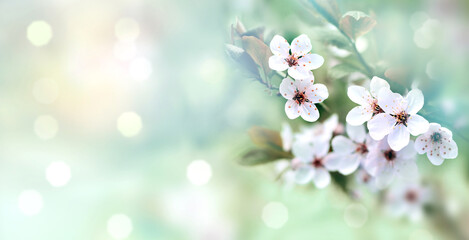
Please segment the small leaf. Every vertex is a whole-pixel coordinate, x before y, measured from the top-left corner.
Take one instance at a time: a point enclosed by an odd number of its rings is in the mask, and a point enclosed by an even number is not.
[[[253,149],[244,154],[240,160],[239,159],[239,164],[247,166],[251,166],[256,165],[263,164],[271,162],[282,159],[287,159],[292,157],[291,154],[284,152],[277,151],[269,149]]]
[[[252,36],[257,38],[261,40],[263,40],[264,34],[263,36],[265,28],[263,27],[259,27],[252,29],[245,32],[240,36]]]
[[[281,137],[279,133],[279,132],[264,128],[256,126],[253,126],[248,132],[249,135],[254,144],[262,148],[271,148],[277,150],[283,151],[282,145],[283,146]]]
[[[242,69],[245,70],[251,75],[256,78],[260,78],[258,67],[251,57],[241,48],[231,44],[225,44],[225,51],[230,58],[234,60],[237,64],[239,64]]]
[[[336,29],[333,29],[321,27],[322,28],[315,28],[311,31],[315,34],[312,34],[311,38],[317,41],[324,42],[322,43],[333,45],[341,49],[352,51],[352,47],[346,37],[338,32]]]
[[[318,12],[320,14],[329,22],[336,26],[338,25],[338,21],[340,17],[340,11],[338,7],[337,2],[334,0],[309,0],[309,1],[315,8]]]
[[[257,38],[253,36],[243,36],[242,38],[243,48],[256,64],[262,68],[264,72],[264,76],[268,76],[271,71],[268,64],[268,60],[270,56],[272,56],[270,49],[264,42]]]
[[[340,29],[342,29],[350,38],[355,39],[367,33],[376,25],[376,21],[369,16],[362,12],[358,11],[350,11],[345,13],[341,19],[339,23]]]

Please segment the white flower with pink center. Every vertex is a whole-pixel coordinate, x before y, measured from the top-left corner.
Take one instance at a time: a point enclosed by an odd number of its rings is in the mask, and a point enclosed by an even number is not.
[[[273,38],[270,44],[270,48],[273,54],[269,59],[269,67],[274,70],[280,71],[284,71],[288,69],[288,74],[295,79],[302,79],[307,78],[313,73],[310,71],[321,67],[324,62],[324,58],[317,54],[310,54],[312,47],[310,40],[304,33],[293,40],[291,46],[282,36],[276,35]]]
[[[369,135],[376,140],[380,140],[389,134],[387,140],[391,148],[395,151],[399,151],[409,144],[410,134],[415,136],[424,133],[428,130],[429,125],[428,121],[416,113],[423,107],[424,101],[424,97],[421,91],[417,89],[412,89],[404,99],[400,94],[391,92],[392,91],[384,87],[378,94],[378,104],[384,112],[376,115],[368,122]]]
[[[426,153],[428,158],[432,164],[437,165],[441,165],[445,159],[453,159],[457,157],[458,153],[458,147],[456,143],[452,138],[452,133],[449,129],[440,126],[440,124],[435,123],[431,123],[427,132],[421,135],[416,139],[415,146],[416,151],[420,154]]]
[[[424,205],[430,201],[431,197],[431,192],[429,188],[421,186],[420,184],[415,183],[399,182],[391,187],[387,193],[385,199],[386,207],[389,213],[397,217],[402,217],[406,216],[410,218],[410,220],[415,221],[422,219],[424,211]]]
[[[289,78],[285,78],[280,85],[279,90],[280,93],[287,101],[285,105],[285,111],[288,118],[293,119],[298,118],[296,117],[301,116],[305,121],[312,122],[316,121],[319,117],[319,112],[314,103],[320,103],[327,99],[329,95],[328,90],[326,86],[322,84],[314,84],[314,76],[310,75],[307,79],[301,79],[294,81]]]
[[[399,151],[395,151],[390,147],[386,138],[384,138],[371,149],[363,165],[365,170],[371,175],[376,178],[376,187],[383,188],[387,186],[397,177],[406,180],[415,180],[419,176],[417,164],[416,164],[415,160],[417,152],[415,150],[413,141],[410,141],[408,145]]]
[[[353,108],[347,115],[346,120],[349,124],[353,126],[357,126],[362,124],[370,120],[373,116],[383,112],[383,111],[378,104],[378,99],[377,101],[378,94],[382,88],[390,89],[389,84],[385,80],[378,77],[373,77],[370,83],[370,91],[361,86],[350,86],[348,89],[347,94],[352,101],[360,105]]]

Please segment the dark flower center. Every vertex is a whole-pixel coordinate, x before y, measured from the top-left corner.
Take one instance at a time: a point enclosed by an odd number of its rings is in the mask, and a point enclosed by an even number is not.
[[[418,193],[413,190],[408,190],[405,195],[405,199],[409,202],[416,202],[418,198]]]
[[[394,115],[392,114],[390,115],[396,118],[396,122],[395,126],[396,125],[402,124],[407,127],[407,124],[408,118],[411,116],[404,111],[402,111],[399,113]]]
[[[431,137],[432,141],[434,142],[438,142],[440,141],[442,136],[441,135],[440,133],[436,132],[432,134]]]
[[[368,153],[368,150],[366,144],[362,143],[360,143],[359,145],[358,143],[356,150],[355,150],[357,153],[364,154]]]
[[[372,106],[373,112],[373,116],[374,116],[380,113],[384,113],[384,110],[378,105],[377,100],[376,98],[373,102]]]
[[[305,102],[309,102],[309,98],[308,100],[306,97],[305,91],[301,92],[297,90],[296,89],[295,94],[293,98],[291,99],[295,101],[300,105]]]
[[[391,149],[384,151],[384,153],[383,153],[386,160],[389,161],[393,161],[396,157],[396,152]]]
[[[298,65],[298,57],[297,59],[294,55],[290,55],[287,59],[286,57],[285,60],[287,63],[289,67],[296,66]]]
[[[322,159],[320,158],[316,158],[312,161],[312,165],[316,168],[324,167],[323,166]]]

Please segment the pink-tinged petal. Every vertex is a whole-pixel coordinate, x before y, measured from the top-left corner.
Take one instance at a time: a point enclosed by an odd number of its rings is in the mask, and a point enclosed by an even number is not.
[[[329,97],[329,93],[327,88],[325,85],[321,84],[313,84],[306,93],[307,97],[310,101],[314,103],[318,103],[322,102]]]
[[[367,121],[369,121],[372,117],[373,112],[369,106],[356,106],[347,114],[346,119],[347,123],[353,126],[357,126],[361,125]]]
[[[407,103],[407,107],[406,112],[409,114],[413,115],[415,114],[423,107],[424,103],[424,98],[423,94],[420,90],[416,89],[413,89],[407,94],[406,99]]]
[[[319,117],[319,112],[317,108],[314,104],[310,103],[305,103],[301,105],[301,116],[305,121],[312,122],[316,121]]]
[[[380,156],[381,152],[377,151],[373,151],[369,153],[364,161],[363,168],[372,176],[377,176],[381,170],[385,165],[385,160]]]
[[[302,34],[293,40],[291,44],[291,53],[298,57],[306,54],[311,51],[312,47],[310,39],[304,34]]]
[[[370,94],[375,98],[377,98],[380,90],[383,88],[391,89],[389,83],[385,80],[375,76],[375,77],[372,78],[370,84]]]
[[[330,184],[331,179],[330,174],[326,169],[322,168],[316,168],[316,171],[314,172],[313,181],[317,188],[321,189],[324,188]]]
[[[397,93],[393,93],[390,89],[384,88],[378,93],[378,104],[386,113],[391,114],[399,113],[404,110],[405,110],[404,105],[404,101],[403,97],[399,94]]]
[[[441,165],[444,161],[445,160],[439,153],[438,156],[435,152],[429,151],[427,152],[427,156],[429,160],[432,164],[437,166]]]
[[[458,153],[458,147],[456,143],[453,139],[444,138],[442,139],[442,143],[440,146],[440,154],[443,158],[448,159],[453,159],[457,157]]]
[[[313,73],[309,70],[301,66],[293,66],[288,68],[288,74],[293,78],[296,80],[301,79],[305,79],[310,78],[310,77]]]
[[[372,98],[370,94],[364,87],[358,86],[350,86],[348,89],[347,94],[350,99],[357,104],[365,106],[370,105]]]
[[[312,70],[316,69],[322,66],[324,62],[324,58],[321,56],[317,54],[307,54],[298,60],[299,65],[302,66],[307,69]]]
[[[323,163],[326,169],[330,171],[334,171],[338,169],[343,160],[346,156],[340,154],[334,153],[330,153],[323,159]]]
[[[315,174],[315,169],[309,165],[304,165],[295,170],[295,182],[298,184],[306,184],[310,182],[313,178]]]
[[[375,140],[380,140],[390,133],[395,123],[396,123],[395,118],[385,113],[382,113],[375,115],[372,119],[368,121],[368,124],[367,124],[370,136]]]
[[[343,136],[337,136],[333,138],[332,143],[332,147],[334,151],[334,152],[344,154],[350,154],[356,150],[356,145],[354,142],[347,138]]]
[[[299,79],[295,80],[295,85],[298,90],[302,92],[305,92],[306,95],[313,85],[314,81],[314,75],[310,75],[308,78],[304,79]]]
[[[428,139],[425,135],[421,135],[417,137],[417,138],[414,145],[415,149],[416,150],[418,154],[422,154],[428,151],[429,151],[429,149],[433,147],[433,145],[429,137]]]
[[[279,71],[283,71],[287,70],[289,66],[288,66],[287,62],[286,62],[284,57],[274,55],[269,58],[269,67],[274,70]]]
[[[429,122],[424,118],[419,115],[415,114],[416,115],[411,115],[407,121],[407,127],[409,132],[414,136],[416,136],[424,133],[427,132],[427,131],[429,127]]]
[[[270,48],[273,54],[279,56],[283,58],[283,59],[289,56],[289,54],[290,46],[286,40],[286,39],[279,35],[275,35],[271,41],[270,44]]]
[[[394,126],[388,136],[388,143],[392,150],[397,151],[399,151],[409,144],[410,135],[408,129],[404,125],[400,124],[395,126]]]
[[[390,185],[393,180],[394,180],[395,176],[395,169],[390,164],[386,164],[382,169],[376,176],[376,186],[380,189],[382,189]]]
[[[361,156],[358,154],[352,154],[346,156],[339,167],[338,171],[342,174],[344,175],[348,175],[356,171],[361,161]]]
[[[412,160],[398,160],[400,161],[396,161],[395,164],[396,172],[403,178],[407,180],[414,180],[418,179],[419,175],[417,164]]]
[[[300,116],[300,108],[296,102],[292,100],[288,100],[285,105],[285,110],[286,114],[289,119],[294,119]]]
[[[293,80],[289,78],[284,78],[286,79],[283,79],[279,87],[279,91],[282,96],[287,99],[289,99],[289,100],[293,98],[295,94],[296,88],[295,82]]]
[[[347,134],[351,140],[352,139],[354,142],[358,143],[362,143],[365,141],[366,137],[366,131],[364,126],[362,125],[357,126],[353,126],[349,124],[346,125],[346,130]]]

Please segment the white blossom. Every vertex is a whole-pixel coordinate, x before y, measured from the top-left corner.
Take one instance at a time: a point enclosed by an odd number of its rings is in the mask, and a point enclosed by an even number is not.
[[[427,132],[421,135],[416,139],[415,146],[416,151],[420,154],[426,153],[428,158],[432,164],[437,165],[441,165],[445,159],[453,159],[457,157],[458,153],[458,147],[456,143],[452,138],[452,133],[449,129],[440,126],[440,124],[435,123],[431,123]]]
[[[422,219],[423,215],[423,209],[424,205],[430,201],[431,197],[431,193],[430,188],[424,187],[417,183],[399,182],[392,185],[386,195],[385,201],[386,207],[389,213],[397,217],[408,217],[410,220],[415,221]]]

